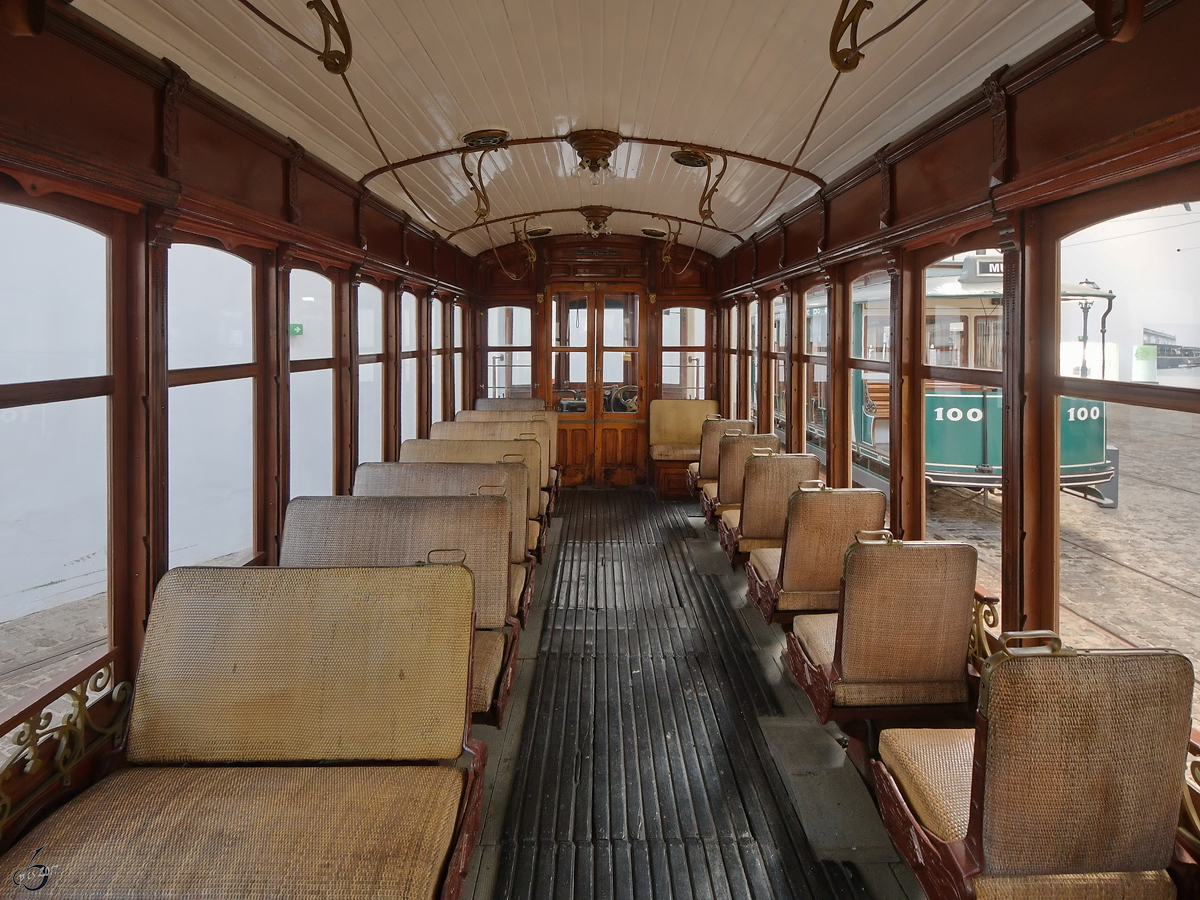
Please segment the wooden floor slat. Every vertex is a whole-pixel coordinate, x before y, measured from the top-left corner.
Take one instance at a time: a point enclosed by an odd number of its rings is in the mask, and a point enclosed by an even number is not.
[[[688,518],[690,504],[658,502],[648,490],[563,490],[559,510],[563,523],[521,752],[502,838],[495,898],[697,898],[825,898],[834,896],[825,872],[807,843],[764,742],[756,717],[780,712],[751,655],[718,578],[696,572],[686,541],[697,536]]]

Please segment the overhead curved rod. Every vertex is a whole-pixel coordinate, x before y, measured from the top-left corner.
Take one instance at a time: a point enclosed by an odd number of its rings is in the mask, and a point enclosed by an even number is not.
[[[447,239],[478,228],[514,220],[560,213],[581,213],[580,207],[566,207],[519,213],[503,217],[481,221],[449,233]],[[712,224],[674,215],[627,208],[612,208],[612,213],[625,213],[663,219],[667,219],[698,226],[726,234],[744,244],[745,240],[740,234]]]
[[[621,135],[621,143],[636,143],[654,146],[691,148],[715,155],[730,157],[782,170],[788,173],[809,179],[823,190],[827,183],[813,172],[786,163],[718,147],[690,142],[651,138],[628,137]],[[392,162],[366,173],[358,182],[360,187],[366,187],[375,177],[413,165],[459,154],[472,148],[461,146],[396,162]],[[566,135],[510,139],[496,148],[559,142],[566,141]]]

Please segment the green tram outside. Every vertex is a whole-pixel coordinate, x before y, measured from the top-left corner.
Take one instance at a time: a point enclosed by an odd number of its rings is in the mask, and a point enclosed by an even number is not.
[[[926,269],[926,364],[965,369],[963,381],[927,381],[925,388],[925,475],[928,486],[991,490],[1000,488],[1002,476],[1002,390],[970,382],[970,369],[1000,369],[1001,361],[1002,256],[984,253],[951,257]],[[1060,488],[1109,508],[1116,506],[1117,450],[1107,445],[1105,403],[1063,396],[1060,405]],[[889,376],[884,372],[852,370],[851,393],[855,481],[886,489],[889,475]],[[887,360],[891,351],[890,318],[890,283],[881,274],[860,279],[852,285],[852,345],[857,358]],[[825,445],[825,383],[810,381],[807,439],[818,455]],[[1100,306],[1100,313],[1111,311],[1114,295],[1088,285],[1063,285],[1061,301]],[[822,308],[809,302],[806,315],[810,329],[822,330],[827,319]],[[1081,352],[1086,354],[1087,334],[1083,334]]]

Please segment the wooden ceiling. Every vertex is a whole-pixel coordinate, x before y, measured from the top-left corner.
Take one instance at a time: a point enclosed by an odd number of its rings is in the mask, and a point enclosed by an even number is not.
[[[353,40],[353,60],[346,74],[390,160],[398,161],[461,146],[461,135],[479,128],[504,128],[515,138],[563,135],[578,129],[608,129],[632,136],[708,145],[791,163],[834,76],[828,48],[839,0],[604,0],[588,4],[555,0],[340,0]],[[910,19],[869,47],[858,69],[841,77],[799,165],[830,181],[888,142],[980,86],[999,66],[1015,63],[1086,19],[1092,12],[1082,0],[929,0]],[[328,73],[315,56],[270,28],[236,0],[76,0],[76,7],[150,52],[178,63],[196,81],[300,144],[354,180],[384,163],[339,76]],[[596,204],[697,219],[705,172],[674,164],[669,148],[625,142],[612,155],[612,173],[600,187],[571,174],[579,158],[565,141],[506,148],[490,154],[482,169],[494,217]],[[370,188],[442,235],[472,224],[476,205],[456,155],[403,168],[401,177],[429,217],[422,214],[389,175],[376,178]],[[733,160],[713,204],[716,225],[747,237],[814,193],[814,183],[795,176],[770,205],[784,172],[757,163]],[[254,0],[260,10],[317,48],[323,46],[320,19],[299,0]],[[513,240],[509,225],[469,230],[452,240],[471,255]],[[909,8],[914,0],[877,0],[862,22],[863,37],[886,26]],[[684,224],[680,241],[720,255],[736,245],[737,238]],[[613,232],[636,234],[664,223],[649,216],[615,212],[609,222]],[[584,218],[570,212],[544,215],[534,222],[561,234],[582,232]]]

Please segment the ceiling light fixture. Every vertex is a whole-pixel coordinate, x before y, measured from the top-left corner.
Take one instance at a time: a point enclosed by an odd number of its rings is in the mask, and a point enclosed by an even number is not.
[[[603,130],[582,130],[569,133],[565,139],[579,155],[579,164],[572,172],[578,177],[586,171],[591,173],[590,182],[594,187],[602,184],[610,170],[610,156],[622,141],[621,135],[615,132]]]
[[[655,228],[643,228],[641,230],[644,235],[656,239],[662,239],[668,236],[666,230]]]
[[[689,147],[684,147],[671,153],[671,157],[676,163],[687,167],[700,168],[705,167],[711,164],[712,157],[704,151]]]
[[[586,206],[579,209],[580,214],[584,216],[587,223],[583,233],[594,238],[612,233],[607,221],[613,210],[604,206]]]
[[[548,226],[541,226],[536,228],[530,229],[526,232],[527,236],[531,238],[537,238],[544,237],[552,233],[553,229]]]
[[[464,146],[473,149],[487,149],[499,147],[506,143],[510,136],[510,132],[500,129],[480,129],[465,134],[462,138]]]

